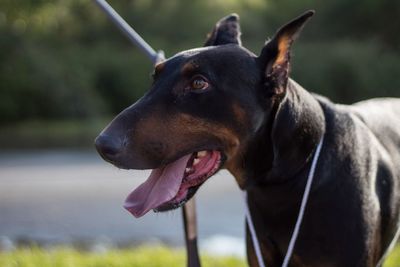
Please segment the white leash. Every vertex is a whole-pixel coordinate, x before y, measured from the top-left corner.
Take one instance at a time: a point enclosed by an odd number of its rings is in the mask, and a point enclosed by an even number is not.
[[[253,245],[259,265],[259,267],[265,267],[261,252],[260,246],[258,240],[255,230],[251,215],[249,209],[247,199],[247,191],[243,190],[243,195],[245,202],[245,215],[249,228],[252,241]]]
[[[286,255],[283,262],[282,267],[287,267],[294,250],[295,243],[297,239],[304,214],[310,192],[313,179],[318,160],[323,143],[324,139],[324,136],[322,136],[315,152],[312,162],[305,189],[303,196],[299,213],[295,226],[288,248]],[[265,267],[265,265],[262,257],[260,245],[257,237],[252,219],[248,205],[247,198],[247,192],[243,190],[243,194],[245,202],[245,214],[249,229],[259,266],[261,267]]]

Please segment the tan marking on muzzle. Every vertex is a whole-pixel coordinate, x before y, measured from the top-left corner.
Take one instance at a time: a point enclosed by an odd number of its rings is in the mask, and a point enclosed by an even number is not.
[[[187,114],[180,113],[171,115],[167,115],[160,113],[153,113],[135,125],[141,131],[136,131],[134,138],[139,146],[141,153],[168,161],[175,157],[183,151],[196,152],[192,149],[196,149],[200,146],[208,146],[207,142],[215,146],[215,139],[223,150],[227,158],[224,167],[228,169],[235,177],[239,185],[244,185],[243,169],[241,152],[245,149],[241,146],[240,137],[238,133],[224,125],[213,123],[203,119]],[[244,117],[243,110],[237,108],[235,113],[241,121]],[[161,144],[157,147],[153,144]],[[158,148],[162,145],[162,148]]]

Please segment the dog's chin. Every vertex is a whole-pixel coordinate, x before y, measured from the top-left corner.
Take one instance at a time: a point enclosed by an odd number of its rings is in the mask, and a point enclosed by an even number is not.
[[[177,200],[168,202],[163,204],[155,209],[152,210],[155,212],[165,212],[173,210],[183,206],[184,204],[192,198],[200,187],[202,185],[197,185],[199,186],[195,186],[188,189],[185,198],[180,201]]]
[[[203,184],[206,181],[215,174],[221,169],[225,161],[226,157],[222,152],[218,151],[219,155],[219,159],[218,160],[213,167],[209,172],[201,176],[193,178],[187,179],[190,174],[190,170],[193,164],[193,160],[198,152],[193,152],[191,161],[189,160],[186,170],[189,170],[185,174],[185,176],[182,181],[180,188],[176,196],[171,200],[167,202],[162,204],[153,210],[155,212],[163,212],[173,210],[178,208],[182,206],[194,196],[197,191]]]

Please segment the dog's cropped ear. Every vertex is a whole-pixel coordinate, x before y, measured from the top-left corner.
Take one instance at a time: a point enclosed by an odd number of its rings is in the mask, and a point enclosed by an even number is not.
[[[211,33],[208,34],[207,39],[204,46],[213,46],[229,44],[234,44],[241,45],[241,41],[240,37],[241,33],[240,31],[239,16],[236,14],[232,14],[223,18],[217,22]]]
[[[265,75],[265,85],[268,90],[268,94],[273,95],[281,95],[285,93],[289,76],[290,62],[290,51],[292,43],[296,40],[305,24],[311,16],[313,16],[315,12],[311,10],[301,15],[280,28],[271,40],[267,41],[261,52],[261,53],[257,60]]]

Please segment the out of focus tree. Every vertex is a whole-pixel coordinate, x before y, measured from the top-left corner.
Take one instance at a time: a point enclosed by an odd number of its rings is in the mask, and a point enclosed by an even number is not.
[[[135,29],[156,48],[163,48],[168,56],[181,50],[202,45],[206,34],[220,17],[233,12],[239,13],[241,17],[244,45],[257,53],[268,36],[272,36],[277,27],[308,9],[316,9],[316,16],[308,25],[295,47],[292,76],[308,89],[328,96],[337,101],[347,103],[375,96],[400,96],[400,19],[400,0],[373,0],[363,1],[349,0],[305,1],[277,0],[196,0],[189,1],[167,0],[115,0],[110,2]],[[107,19],[92,1],[82,0],[26,0],[22,1],[2,0],[0,4],[0,123],[5,124],[32,119],[55,120],[75,118],[94,118],[117,113],[140,97],[150,84],[151,65],[147,58],[134,48]]]

